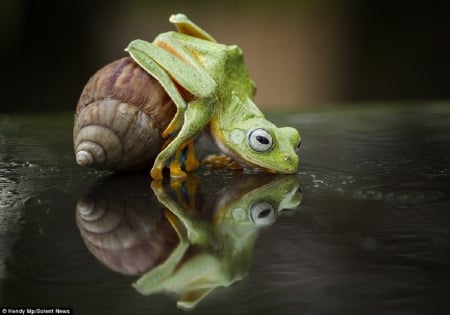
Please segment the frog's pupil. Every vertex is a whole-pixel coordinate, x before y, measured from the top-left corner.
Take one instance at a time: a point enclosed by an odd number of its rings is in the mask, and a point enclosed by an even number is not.
[[[258,218],[264,218],[268,216],[271,212],[271,209],[266,209],[262,210],[258,215]]]
[[[256,136],[257,141],[261,143],[262,144],[269,144],[269,140],[266,137],[262,136],[258,135],[260,136]]]

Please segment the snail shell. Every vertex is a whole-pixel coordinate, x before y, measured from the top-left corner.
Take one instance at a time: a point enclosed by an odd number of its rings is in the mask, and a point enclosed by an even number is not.
[[[178,237],[164,215],[163,209],[150,191],[147,175],[133,173],[126,176],[121,173],[103,179],[92,187],[78,199],[76,210],[76,221],[82,238],[87,248],[99,261],[112,270],[129,275],[139,275],[152,268],[166,259],[178,242]]]
[[[167,126],[177,110],[175,105],[158,81],[151,76],[141,68],[128,56],[106,65],[92,76],[82,91],[76,110],[73,137],[76,160],[79,165],[100,169],[106,169],[116,171],[128,170],[151,166],[162,145],[161,133]]]

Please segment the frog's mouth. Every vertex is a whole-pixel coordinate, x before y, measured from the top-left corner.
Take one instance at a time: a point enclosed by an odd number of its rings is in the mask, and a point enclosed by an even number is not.
[[[250,160],[243,158],[238,152],[233,150],[228,147],[221,141],[214,137],[212,138],[221,151],[232,159],[236,161],[242,165],[242,166],[246,166],[250,168],[254,168],[259,169],[267,173],[274,174],[280,173],[281,174],[292,174],[293,172],[292,170],[277,168],[260,163],[256,163]]]
[[[271,167],[272,168],[270,168],[266,166],[255,164],[253,164],[249,162],[243,162],[244,164],[249,166],[250,167],[260,169],[265,172],[271,174],[290,174],[294,173],[293,171],[289,170],[281,169],[279,168],[275,169]]]

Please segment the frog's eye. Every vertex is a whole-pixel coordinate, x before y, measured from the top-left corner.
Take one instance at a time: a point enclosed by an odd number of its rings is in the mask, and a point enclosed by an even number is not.
[[[264,152],[268,151],[272,148],[273,144],[273,140],[272,136],[269,131],[266,130],[261,128],[257,128],[259,129],[255,129],[249,133],[248,139],[248,143],[250,147],[254,150],[258,152]]]
[[[249,218],[255,225],[260,226],[267,226],[273,223],[276,219],[275,210],[274,206],[269,202],[265,201],[261,201],[254,203],[251,207],[249,213]]]

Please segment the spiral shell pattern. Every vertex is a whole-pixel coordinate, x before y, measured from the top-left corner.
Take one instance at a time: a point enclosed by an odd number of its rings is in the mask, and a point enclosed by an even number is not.
[[[127,57],[115,61],[107,65],[94,74],[84,88],[77,105],[73,135],[74,147],[76,160],[79,165],[100,169],[119,171],[134,169],[151,166],[162,145],[161,133],[169,123],[175,114],[176,108],[173,102],[158,82],[137,65],[131,58]]]
[[[82,238],[89,251],[101,262],[112,270],[129,275],[140,275],[166,259],[178,242],[178,237],[164,215],[164,210],[150,191],[148,184],[148,178],[146,174],[136,173],[126,174],[120,173],[104,178],[91,187],[79,198],[76,208],[76,221]]]

